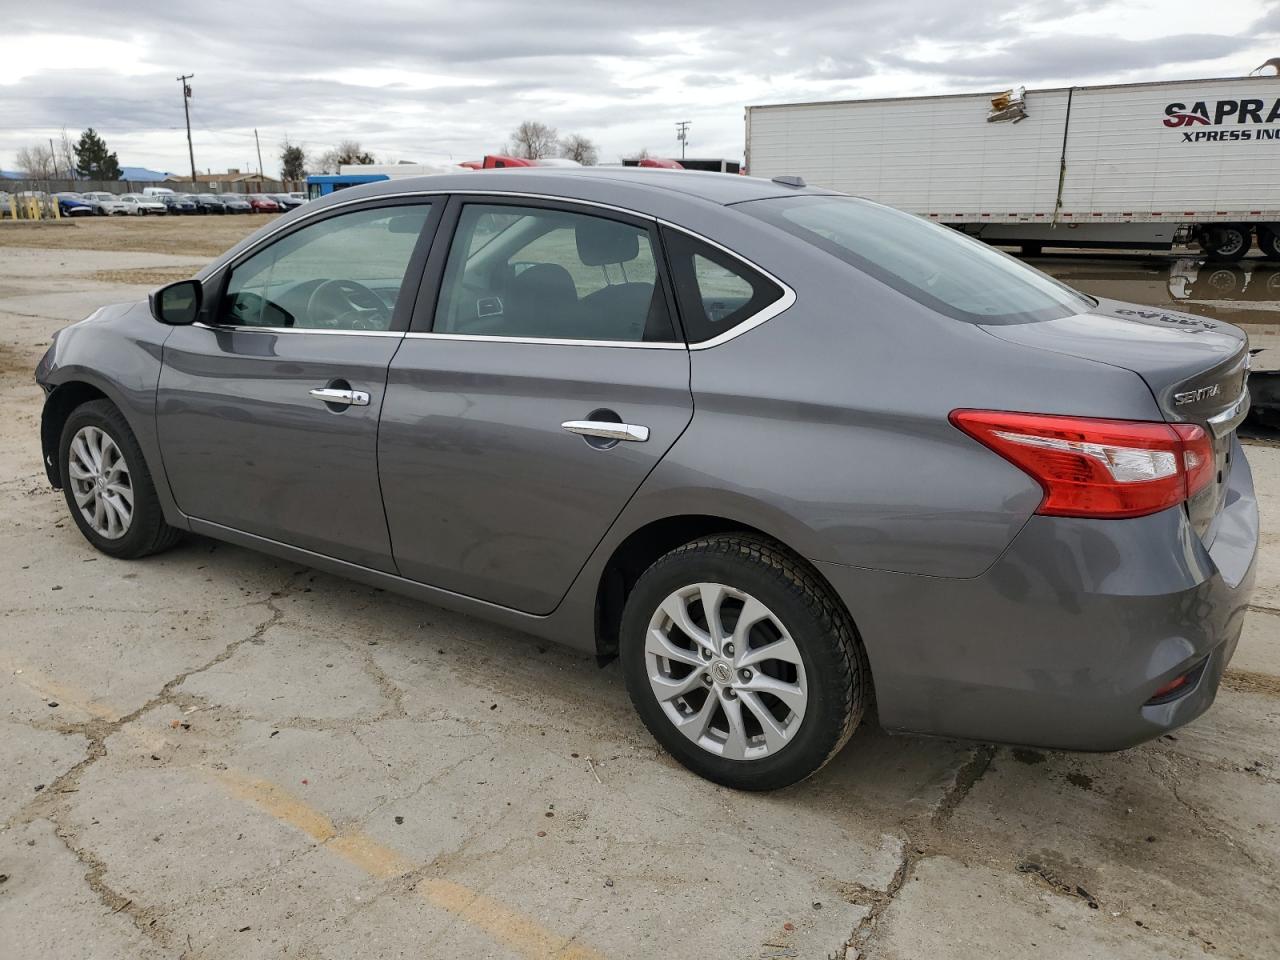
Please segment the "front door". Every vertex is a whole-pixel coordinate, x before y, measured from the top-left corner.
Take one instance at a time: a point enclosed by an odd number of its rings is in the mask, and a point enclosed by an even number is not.
[[[430,202],[420,200],[342,209],[303,224],[240,259],[205,285],[212,291],[207,324],[176,328],[166,343],[158,396],[158,426],[165,467],[177,505],[188,516],[376,569],[395,572],[378,483],[376,443],[389,363],[402,339],[433,227]]]
[[[402,575],[450,591],[540,615],[553,610],[618,514],[692,418],[688,352],[676,332],[652,223],[567,205],[478,198],[474,201],[455,200],[448,221],[456,221],[433,313],[427,305],[423,332],[410,332],[391,365],[379,439],[380,472],[396,562]]]

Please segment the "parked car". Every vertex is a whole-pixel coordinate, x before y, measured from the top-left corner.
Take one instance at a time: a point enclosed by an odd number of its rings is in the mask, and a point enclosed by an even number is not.
[[[65,217],[86,216],[91,216],[95,213],[92,205],[77,193],[71,192],[60,192],[53,195],[58,203],[60,215]]]
[[[305,204],[306,200],[291,194],[286,193],[282,194],[269,194],[268,197],[276,202],[282,210],[286,211],[294,209]]]
[[[143,215],[160,215],[167,214],[168,208],[161,198],[132,193],[122,195],[120,199],[136,207],[139,213]]]
[[[773,789],[810,775],[843,747],[874,695],[885,729],[1080,750],[1117,750],[1168,732],[1208,709],[1236,645],[1253,583],[1259,524],[1249,465],[1234,432],[1247,411],[1247,342],[1240,329],[1214,319],[1088,297],[969,237],[879,204],[779,181],[730,175],[541,169],[487,174],[479,197],[473,173],[354,186],[260,230],[198,274],[61,331],[36,373],[47,396],[40,435],[49,477],[87,541],[106,555],[134,559],[170,546],[187,529],[549,637],[604,658],[618,656],[630,698],[655,739],[693,771],[732,788]]]
[[[175,195],[176,192],[170,188],[156,187],[147,187],[142,190],[142,196],[161,198]]]
[[[127,204],[118,195],[108,192],[102,191],[82,193],[81,197],[89,204],[96,215],[110,215],[136,213],[142,213],[138,209]]]
[[[189,196],[196,206],[196,212],[202,214],[223,214],[227,212],[226,206],[220,197],[210,194],[197,193]]]
[[[268,195],[264,194],[251,194],[246,197],[252,208],[253,212],[258,213],[279,213],[282,208],[280,204]]]
[[[197,207],[193,198],[188,195],[169,193],[155,196],[164,203],[169,213],[174,214],[193,214],[197,212]]]
[[[253,213],[253,208],[246,195],[228,193],[218,195],[228,213]]]

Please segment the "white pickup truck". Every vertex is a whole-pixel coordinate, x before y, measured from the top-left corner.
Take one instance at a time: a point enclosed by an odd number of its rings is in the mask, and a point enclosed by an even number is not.
[[[991,242],[1017,245],[1032,254],[1047,246],[1169,249],[1176,243],[1197,241],[1210,259],[1235,261],[1249,252],[1255,240],[1266,256],[1280,259],[1280,79],[1255,77],[883,99],[749,106],[746,111],[746,156],[751,176],[798,176],[810,183],[867,197],[959,228]]]

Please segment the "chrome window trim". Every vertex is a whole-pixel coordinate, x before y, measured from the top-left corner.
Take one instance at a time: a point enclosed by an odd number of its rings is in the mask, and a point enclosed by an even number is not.
[[[191,326],[214,331],[250,332],[280,334],[314,334],[329,335],[403,338],[406,334],[401,331],[330,329],[299,327],[276,327],[268,326],[208,324],[198,321],[191,324]]]
[[[657,219],[660,225],[679,231],[732,257],[766,278],[783,290],[781,297],[718,336],[695,344],[687,344],[690,350],[705,350],[729,341],[759,326],[793,306],[797,299],[794,289],[771,273],[749,259],[717,242],[679,225],[662,219]]]
[[[564,346],[610,347],[673,350],[685,350],[689,349],[684,342],[658,342],[575,339],[497,336],[493,335],[471,335],[412,331],[405,334],[406,339],[420,339],[529,344],[542,344]]]
[[[452,189],[398,192],[343,200],[304,213],[263,236],[251,246],[219,261],[207,269],[210,276],[250,256],[284,229],[339,208],[394,199],[475,196],[549,201],[604,209],[653,223],[682,233],[714,248],[737,260],[777,285],[783,291],[780,298],[716,337],[696,344],[683,342],[661,343],[581,339],[527,338],[423,332],[321,330],[303,328],[194,325],[212,329],[297,333],[397,336],[415,339],[443,339],[465,341],[531,343],[660,349],[706,350],[731,341],[781,314],[795,304],[797,296],[793,288],[748,258],[688,228],[659,217],[612,204],[557,195],[509,191]]]

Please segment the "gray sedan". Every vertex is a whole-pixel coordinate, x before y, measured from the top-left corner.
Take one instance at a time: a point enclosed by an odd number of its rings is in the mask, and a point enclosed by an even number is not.
[[[356,186],[278,218],[202,271],[137,303],[111,306],[60,332],[36,373],[47,395],[41,432],[48,475],[89,544],[111,557],[138,558],[170,546],[186,531],[237,543],[560,641],[620,663],[633,704],[656,740],[693,771],[733,788],[774,789],[812,774],[844,746],[873,701],[886,729],[1085,750],[1124,748],[1184,724],[1209,708],[1238,638],[1252,583],[1259,524],[1249,469],[1234,431],[1246,412],[1247,340],[1237,328],[1210,319],[1087,297],[950,229],[869,202],[780,181],[698,173],[601,169],[455,175]]]

